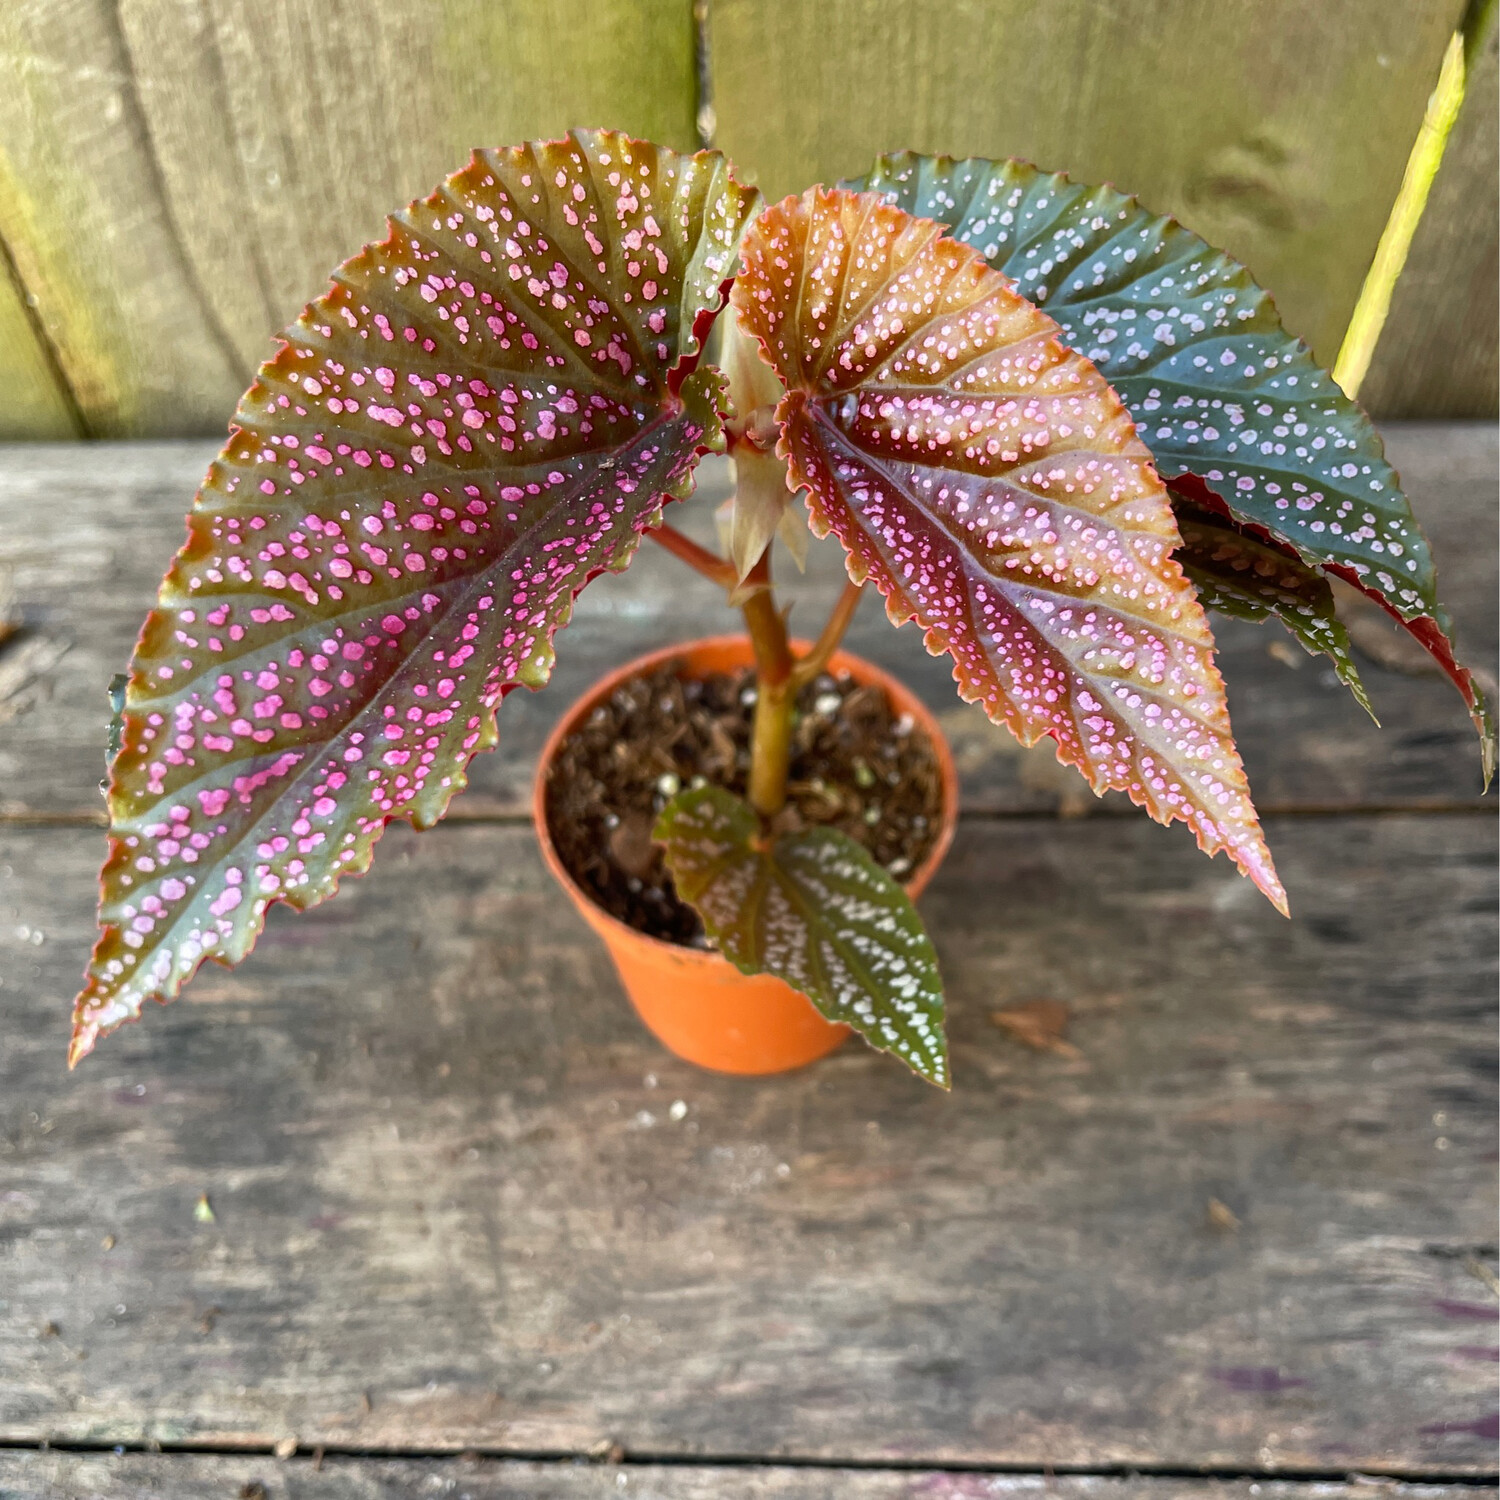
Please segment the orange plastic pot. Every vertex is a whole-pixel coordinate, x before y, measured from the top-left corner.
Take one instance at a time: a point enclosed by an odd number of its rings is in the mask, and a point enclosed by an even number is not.
[[[718,953],[679,946],[639,932],[602,910],[565,870],[552,841],[546,818],[546,788],[560,743],[624,682],[675,662],[685,677],[701,677],[750,665],[754,655],[745,636],[720,636],[687,643],[642,656],[604,677],[570,709],[552,732],[543,751],[533,796],[533,813],[542,852],[549,869],[609,951],[623,985],[642,1021],[664,1046],[683,1059],[708,1069],[735,1074],[769,1074],[803,1066],[832,1051],[852,1033],[848,1027],[828,1022],[803,995],[772,975],[745,976]],[[957,779],[950,751],[931,713],[901,684],[879,668],[849,653],[837,652],[828,667],[835,674],[849,673],[859,685],[879,685],[898,714],[909,714],[929,737],[939,764],[942,789],[941,823],[934,846],[904,886],[915,900],[943,860],[953,837],[957,808]]]

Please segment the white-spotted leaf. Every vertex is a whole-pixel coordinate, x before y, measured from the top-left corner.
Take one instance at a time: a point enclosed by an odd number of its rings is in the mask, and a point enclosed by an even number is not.
[[[1090,359],[1118,391],[1166,480],[1192,474],[1219,498],[1237,522],[1291,546],[1307,565],[1337,574],[1380,603],[1430,651],[1462,693],[1480,735],[1486,785],[1495,768],[1495,729],[1492,713],[1471,674],[1456,661],[1427,543],[1369,419],[1283,326],[1271,299],[1243,266],[1170,218],[1153,213],[1111,187],[1082,184],[1016,160],[950,159],[903,153],[880,158],[869,175],[850,186],[877,191],[907,212],[935,219],[1012,281],[1017,291],[1057,321],[1063,341]]]
[[[1185,821],[1207,853],[1225,850],[1282,911],[1286,903],[1249,796],[1202,607],[1172,554],[1180,541],[1167,495],[1119,400],[1089,362],[1058,343],[1056,325],[1019,296],[972,250],[872,194],[812,191],[768,209],[750,226],[732,299],[789,390],[777,412],[793,482],[807,486],[814,533],[838,535],[854,580],[874,579],[893,622],[919,621],[930,651],[952,655],[959,691],[1028,744],[1050,734],[1061,759],[1082,769],[1096,791],[1121,789],[1161,822]]]
[[[102,876],[101,933],[75,1014],[72,1061],[149,1000],[169,1000],[206,957],[233,964],[250,951],[272,901],[306,909],[368,866],[374,842],[393,817],[430,827],[463,784],[471,755],[496,743],[495,707],[511,688],[547,681],[554,632],[568,620],[576,593],[602,569],[623,567],[666,500],[688,492],[698,453],[722,444],[723,378],[694,366],[723,297],[753,200],[715,152],[686,157],[611,133],[578,133],[565,140],[476,153],[470,165],[391,220],[389,238],[355,255],[292,327],[239,405],[229,439],[194,502],[187,541],[167,573],[132,660],[109,787],[110,851]]]
[[[721,788],[707,786],[680,792],[661,813],[654,831],[679,894],[695,908],[720,952],[744,974],[773,974],[806,996],[827,1019],[852,1026],[874,1047],[897,1056],[930,1082],[949,1088],[943,993],[934,949],[906,892],[858,843],[836,829],[816,828],[761,841],[757,816],[744,800]]]

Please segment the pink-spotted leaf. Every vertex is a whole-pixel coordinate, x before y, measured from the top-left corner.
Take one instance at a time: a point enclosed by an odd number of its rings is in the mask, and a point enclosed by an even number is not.
[[[1337,616],[1332,590],[1325,576],[1304,562],[1291,548],[1251,534],[1227,516],[1203,507],[1171,485],[1167,486],[1183,542],[1176,555],[1205,608],[1256,623],[1276,617],[1309,654],[1327,656],[1339,678],[1372,719],[1376,718],[1354,660],[1347,630]]]
[[[1225,850],[1282,911],[1286,904],[1245,783],[1204,612],[1173,554],[1180,541],[1167,496],[1118,398],[1088,361],[1059,344],[1056,325],[1024,300],[971,249],[872,194],[812,191],[768,209],[751,225],[732,298],[788,389],[777,411],[793,483],[808,487],[813,530],[839,536],[854,580],[874,579],[894,623],[920,622],[930,651],[952,655],[959,692],[1028,744],[1050,734],[1061,759],[1082,769],[1096,791],[1119,788],[1161,822],[1185,821],[1207,853]]]
[[[354,256],[290,330],[236,410],[230,437],[193,504],[186,542],[166,575],[133,657],[109,786],[109,856],[102,875],[101,932],[76,1010],[72,1062],[149,1000],[169,1000],[206,957],[233,964],[250,951],[272,901],[305,908],[333,893],[342,875],[362,872],[388,819],[430,827],[462,785],[471,755],[494,744],[496,705],[516,685],[540,686],[550,674],[553,633],[568,620],[576,592],[602,569],[623,567],[666,500],[688,492],[698,453],[722,444],[723,378],[694,366],[725,291],[753,200],[715,152],[686,157],[611,133],[577,133],[565,140],[476,153],[470,165],[391,220],[389,237]]]
[[[1271,299],[1242,265],[1172,219],[1154,214],[1109,186],[1089,186],[1015,160],[960,159],[902,153],[880,158],[870,174],[849,186],[877,191],[909,213],[933,217],[1012,281],[1017,291],[1058,321],[1063,341],[1090,359],[1111,382],[1133,417],[1164,479],[1195,475],[1220,498],[1234,519],[1292,547],[1308,565],[1336,574],[1378,601],[1431,652],[1462,693],[1480,735],[1485,784],[1494,772],[1496,749],[1493,715],[1471,674],[1454,659],[1449,618],[1438,600],[1429,548],[1371,421],[1282,325]]]
[[[761,841],[757,816],[744,800],[722,788],[706,786],[680,792],[661,812],[654,830],[677,890],[697,911],[716,946],[743,974],[773,974],[809,998],[826,1019],[852,1026],[874,1047],[898,1056],[929,1082],[949,1087],[943,992],[934,949],[906,892],[856,841],[836,829],[814,828]]]

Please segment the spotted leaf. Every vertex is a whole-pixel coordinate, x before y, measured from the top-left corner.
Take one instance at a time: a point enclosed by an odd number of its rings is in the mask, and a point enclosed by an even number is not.
[[[1185,820],[1210,854],[1225,849],[1281,910],[1286,905],[1245,784],[1204,613],[1172,553],[1180,541],[1165,492],[1121,404],[1093,366],[1058,343],[1056,325],[1021,298],[972,250],[871,194],[813,192],[770,208],[751,226],[733,298],[789,390],[777,411],[793,481],[808,488],[813,530],[839,536],[854,580],[874,579],[893,622],[919,621],[930,651],[952,655],[959,692],[1028,744],[1050,734],[1061,759],[1082,769],[1096,791],[1122,789],[1160,821]]]
[[[333,893],[342,874],[362,872],[388,819],[430,827],[463,784],[470,756],[496,743],[495,710],[506,691],[547,681],[553,632],[567,621],[577,591],[602,569],[623,567],[666,500],[687,493],[698,452],[721,445],[722,377],[693,366],[722,300],[752,201],[713,152],[688,158],[616,135],[582,132],[562,141],[487,152],[391,220],[389,237],[352,258],[291,329],[238,407],[229,439],[196,498],[187,534],[136,645],[109,784],[110,852],[102,876],[101,933],[75,1014],[73,1061],[149,999],[169,1000],[206,956],[231,964],[249,952],[272,901],[305,908]]]
[[[858,843],[836,829],[818,828],[761,840],[757,816],[744,800],[721,788],[707,786],[679,793],[661,813],[654,831],[678,892],[696,909],[717,948],[744,974],[772,973],[806,996],[827,1019],[852,1026],[876,1049],[892,1052],[930,1082],[949,1087],[942,986],[933,947],[906,892]]]
[[[1309,654],[1328,656],[1338,676],[1373,720],[1375,715],[1354,661],[1347,631],[1336,615],[1332,590],[1325,576],[1304,562],[1292,548],[1252,535],[1226,516],[1200,506],[1193,499],[1169,485],[1173,508],[1183,541],[1176,555],[1205,608],[1256,622],[1277,618]]]
[[[857,187],[875,190],[910,213],[931,216],[1013,281],[1017,291],[1058,321],[1063,341],[1086,356],[1109,379],[1135,420],[1162,476],[1196,475],[1227,505],[1234,519],[1292,547],[1307,564],[1339,575],[1374,599],[1405,625],[1438,660],[1462,694],[1480,733],[1486,785],[1494,771],[1494,721],[1471,674],[1454,659],[1449,619],[1439,602],[1429,548],[1371,421],[1282,325],[1271,299],[1240,264],[1170,218],[1154,214],[1108,186],[1088,186],[1018,161],[961,160],[904,153],[881,158]]]

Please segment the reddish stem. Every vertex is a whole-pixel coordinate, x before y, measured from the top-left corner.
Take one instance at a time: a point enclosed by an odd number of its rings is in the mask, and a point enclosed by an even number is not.
[[[732,565],[671,526],[663,524],[644,534],[704,576],[728,590],[734,589],[738,581]]]

